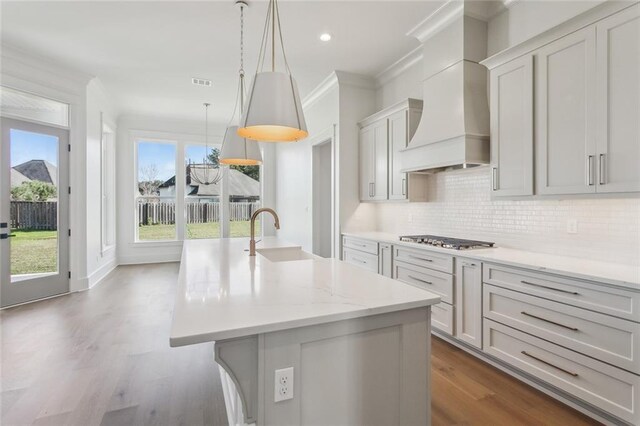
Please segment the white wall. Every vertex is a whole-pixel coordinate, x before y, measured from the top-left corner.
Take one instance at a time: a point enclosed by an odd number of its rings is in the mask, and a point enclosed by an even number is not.
[[[86,226],[87,278],[89,287],[93,286],[117,265],[116,251],[115,246],[103,253],[102,248],[101,232],[102,228],[101,219],[101,157],[102,151],[101,142],[103,122],[116,131],[117,112],[112,103],[107,92],[98,79],[94,77],[87,86],[86,117],[86,202],[86,215],[87,221]],[[113,201],[117,199],[117,194]]]
[[[312,213],[311,209],[312,197],[312,155],[311,140],[339,122],[339,90],[336,84],[326,94],[304,110],[305,118],[310,137],[302,141],[293,143],[276,143],[276,210],[280,217],[281,230],[277,233],[279,237],[289,242],[301,245],[307,251],[312,252]]]
[[[408,67],[401,73],[377,88],[375,95],[376,99],[376,111],[381,110],[408,98],[423,99],[422,82],[424,78],[423,71],[423,60],[418,60],[412,65]]]

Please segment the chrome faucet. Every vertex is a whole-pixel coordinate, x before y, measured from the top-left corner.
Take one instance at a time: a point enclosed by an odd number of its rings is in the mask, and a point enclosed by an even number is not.
[[[263,212],[268,212],[274,217],[275,221],[274,225],[276,229],[280,229],[279,218],[277,214],[273,209],[269,208],[261,208],[256,210],[251,217],[250,226],[251,229],[250,234],[250,256],[256,256],[255,226],[255,222],[258,215]]]

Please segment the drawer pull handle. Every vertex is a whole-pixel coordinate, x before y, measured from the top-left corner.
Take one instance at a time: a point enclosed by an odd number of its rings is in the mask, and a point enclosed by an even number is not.
[[[579,331],[578,328],[573,327],[569,326],[559,323],[531,314],[528,313],[522,310],[521,314],[530,317],[549,323],[574,331]]]
[[[562,368],[555,365],[536,356],[532,355],[525,351],[521,351],[522,354],[529,357],[534,359],[544,364],[552,367],[558,370],[570,375],[574,377],[578,377],[578,374]]]
[[[408,256],[413,259],[425,261],[429,262],[433,262],[433,260],[431,259],[423,258],[418,256],[410,255]]]
[[[354,260],[361,263],[366,264],[369,262],[362,260],[358,258],[353,257],[353,261]]]
[[[434,283],[418,278],[411,275],[408,275],[408,277],[417,281],[427,284],[431,285]]]
[[[579,295],[579,293],[577,292],[554,288],[554,287],[537,284],[522,280],[521,279],[521,283],[524,284],[542,288],[559,292],[575,295]]]

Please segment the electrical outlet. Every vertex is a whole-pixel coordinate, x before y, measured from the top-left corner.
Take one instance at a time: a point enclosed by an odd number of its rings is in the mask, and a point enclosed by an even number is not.
[[[577,234],[578,232],[578,223],[576,219],[569,219],[567,222],[567,233],[572,234]]]
[[[293,386],[294,375],[294,371],[293,367],[283,369],[275,370],[275,379],[274,402],[278,402],[286,400],[293,399],[294,385]]]

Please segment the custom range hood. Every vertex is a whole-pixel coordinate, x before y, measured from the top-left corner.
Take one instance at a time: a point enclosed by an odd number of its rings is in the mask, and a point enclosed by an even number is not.
[[[424,69],[422,117],[416,132],[405,149],[400,152],[403,172],[424,172],[431,173],[453,168],[465,168],[489,163],[489,110],[487,96],[487,69],[478,63],[486,58],[487,26],[485,21],[470,15],[469,6],[461,1],[449,1],[407,34],[421,40],[423,52]]]

